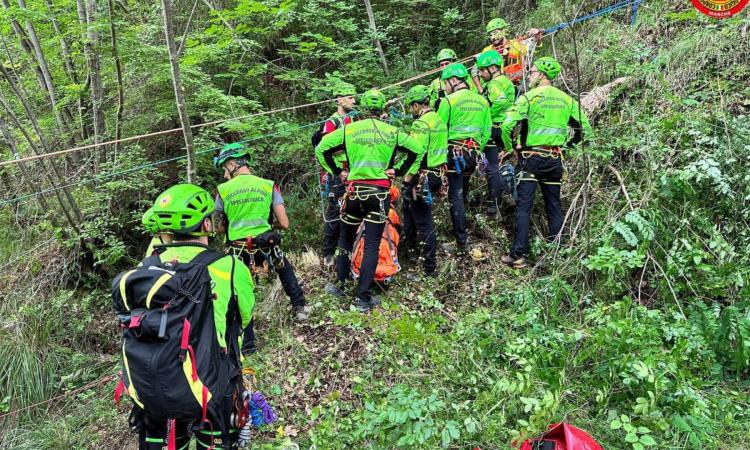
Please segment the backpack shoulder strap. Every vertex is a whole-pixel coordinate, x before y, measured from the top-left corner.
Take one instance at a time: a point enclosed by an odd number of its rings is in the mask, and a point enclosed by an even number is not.
[[[157,266],[161,264],[161,260],[159,255],[158,254],[156,255],[148,256],[141,261],[141,267],[143,267],[147,268],[151,266]]]
[[[226,254],[214,251],[215,250],[206,249],[195,257],[189,262],[192,264],[199,264],[207,266],[217,261],[227,255]]]

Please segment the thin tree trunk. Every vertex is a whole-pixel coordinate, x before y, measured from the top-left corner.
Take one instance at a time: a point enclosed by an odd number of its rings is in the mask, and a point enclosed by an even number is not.
[[[7,124],[2,116],[0,116],[0,133],[13,154],[14,159],[18,159],[20,158],[15,141],[8,128]],[[24,163],[17,163],[22,177],[22,182],[30,186],[35,191],[41,190],[41,186],[37,185],[33,179],[28,169]],[[39,195],[39,202],[46,213],[50,210],[45,194]],[[50,219],[55,226],[59,228],[59,224],[54,215],[50,215]]]
[[[60,189],[55,189],[54,192],[61,209],[72,229],[78,234],[80,234],[80,230],[78,226],[80,219],[80,213],[67,188],[62,188],[63,194],[60,193]],[[33,154],[40,154],[36,144],[23,125],[10,107],[2,94],[0,94],[0,102],[15,125],[22,133],[26,139],[31,149]],[[44,163],[38,164],[44,176],[47,180],[51,188],[55,188],[56,184],[54,178],[46,168]],[[53,170],[58,179],[63,180],[52,163]],[[75,218],[71,213],[77,214]]]
[[[386,58],[379,39],[377,36],[377,29],[375,21],[374,14],[370,0],[364,0],[368,16],[370,28],[373,34],[373,40],[380,57],[384,72],[386,76],[389,76],[389,70]]]
[[[36,154],[47,153],[50,151],[50,146],[46,141],[42,132],[39,126],[38,121],[26,98],[22,94],[15,83],[13,79],[4,67],[0,63],[0,74],[5,78],[15,95],[21,103],[43,148],[43,151],[39,151],[35,143],[15,114],[12,109],[7,103],[1,95],[0,98],[8,114],[23,133],[32,149]],[[63,190],[73,212],[79,221],[82,219],[82,215],[75,201],[67,188]],[[61,184],[65,181],[56,165],[53,163],[50,165],[55,176]]]
[[[118,87],[118,102],[115,126],[115,140],[119,141],[121,138],[121,123],[123,114],[124,102],[124,90],[122,66],[117,44],[117,39],[114,14],[113,0],[108,0],[108,4],[110,24],[110,32],[112,52],[115,63],[116,74]],[[115,147],[116,152],[120,150],[121,144],[116,142]]]
[[[161,0],[165,35],[172,72],[173,84],[177,107],[183,131],[187,154],[187,182],[194,183],[196,176],[196,165],[192,131],[190,125],[190,121],[185,102],[184,93],[180,79],[180,75],[179,60],[176,48],[172,21],[171,0]]]
[[[104,116],[102,111],[103,101],[103,94],[100,70],[100,64],[98,50],[98,34],[94,26],[95,18],[95,0],[77,0],[77,8],[80,22],[87,32],[83,35],[84,44],[84,51],[86,58],[89,72],[92,107],[93,137],[94,144],[102,141],[102,136],[104,132]],[[98,159],[102,162],[106,160],[106,152],[105,147],[101,147]]]
[[[46,90],[46,84],[40,68],[36,63],[33,53],[33,49],[28,37],[19,22],[15,18],[11,18],[11,25],[17,37],[22,48],[30,57],[39,83],[42,88]],[[3,7],[10,12],[11,5],[9,4],[8,0],[1,0]]]
[[[60,132],[64,135],[68,134],[68,128],[57,105],[55,89],[49,68],[34,27],[30,20],[26,20],[26,26],[31,43],[33,47],[37,63],[41,71],[43,76],[51,107]],[[27,11],[25,0],[18,0],[19,6],[22,10]],[[69,135],[67,139],[68,144],[72,146],[75,143]]]

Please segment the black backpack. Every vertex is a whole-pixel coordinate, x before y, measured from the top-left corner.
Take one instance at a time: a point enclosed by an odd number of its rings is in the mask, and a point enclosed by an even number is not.
[[[231,298],[229,305],[226,342],[230,347],[228,355],[219,345],[215,327],[212,289],[207,266],[226,255],[206,249],[187,264],[174,261],[161,262],[158,252],[165,247],[159,247],[155,256],[147,257],[137,268],[118,274],[112,284],[113,306],[122,329],[122,368],[121,387],[148,416],[157,420],[189,420],[199,418],[206,423],[209,412],[213,417],[223,417],[224,397],[231,390],[230,379],[236,379],[240,367],[237,341],[240,331],[236,298]],[[234,296],[234,285],[231,290]]]

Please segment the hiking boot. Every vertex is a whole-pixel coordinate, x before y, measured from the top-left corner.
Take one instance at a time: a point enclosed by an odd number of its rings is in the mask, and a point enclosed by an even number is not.
[[[307,321],[309,318],[312,308],[308,305],[302,305],[304,306],[299,306],[294,308],[294,311],[297,321]]]
[[[509,254],[501,257],[501,262],[512,267],[517,268],[523,268],[527,266],[525,257],[516,258]]]
[[[380,299],[378,296],[374,295],[372,295],[370,300],[371,308],[374,308],[380,305],[381,303]]]
[[[502,198],[501,203],[501,207],[503,211],[508,211],[516,207],[516,202],[513,198],[512,195],[504,195]]]
[[[323,263],[324,267],[329,269],[334,267],[335,261],[334,262],[334,258],[332,255],[328,255],[323,257]]]
[[[366,313],[370,311],[373,307],[371,301],[360,298],[357,298],[354,304],[355,308],[361,313]]]
[[[330,282],[326,284],[325,289],[324,288],[325,293],[332,295],[338,298],[344,297],[346,295],[345,294],[342,289],[337,286],[336,284]]]
[[[421,277],[422,278],[419,273],[415,272],[410,272],[406,274],[407,281],[408,280],[413,282],[417,282],[421,281]]]

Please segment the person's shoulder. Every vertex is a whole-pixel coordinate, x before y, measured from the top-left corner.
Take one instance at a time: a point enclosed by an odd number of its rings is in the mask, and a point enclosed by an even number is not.
[[[229,282],[231,279],[233,271],[235,278],[239,272],[240,273],[247,272],[248,268],[239,257],[229,254],[225,254],[214,262],[208,265],[209,273],[218,280]]]

